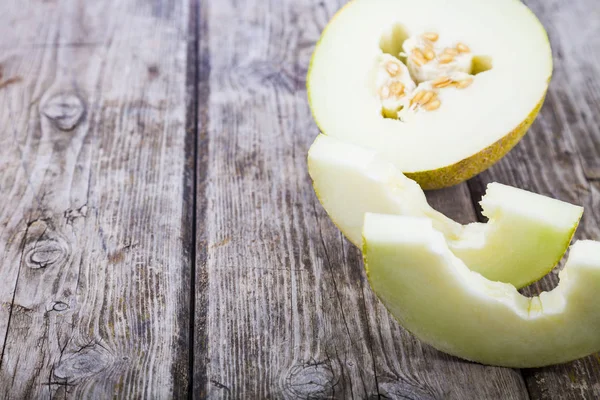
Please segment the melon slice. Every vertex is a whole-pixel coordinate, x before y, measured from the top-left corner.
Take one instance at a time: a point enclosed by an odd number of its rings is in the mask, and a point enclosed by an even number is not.
[[[406,177],[391,163],[381,158],[378,153],[325,135],[319,135],[309,150],[308,167],[316,194],[332,221],[353,244],[360,247],[362,240],[361,236],[364,214],[368,212],[423,217],[429,218],[436,229],[442,232],[451,250],[471,269],[494,281],[508,282],[520,288],[543,277],[556,265],[567,249],[583,212],[581,207],[512,187],[491,182],[481,203],[484,215],[490,219],[488,223],[473,223],[464,226],[446,217],[429,206],[423,191],[416,182]]]
[[[314,50],[307,78],[308,98],[315,120],[323,133],[374,149],[426,189],[445,187],[464,181],[485,169],[505,155],[524,135],[541,107],[552,73],[552,55],[546,31],[532,12],[518,0],[496,0],[491,7],[489,2],[478,0],[353,0],[337,13],[327,26]]]
[[[537,297],[529,298],[520,295],[511,284],[491,281],[468,269],[463,262],[450,251],[442,234],[434,229],[430,219],[376,214],[366,214],[364,228],[364,252],[365,266],[372,289],[401,325],[421,340],[444,352],[469,360],[491,365],[522,368],[537,367],[566,362],[600,351],[600,241],[579,241],[573,244],[566,266],[559,274],[560,282],[558,287]]]

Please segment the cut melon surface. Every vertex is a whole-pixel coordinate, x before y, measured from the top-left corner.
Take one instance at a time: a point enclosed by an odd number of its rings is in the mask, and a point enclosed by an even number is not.
[[[519,288],[539,279],[549,272],[560,260],[567,249],[581,217],[584,208],[516,188],[496,183],[489,184],[481,203],[483,214],[489,218],[488,223],[473,223],[463,226],[433,209],[427,202],[424,192],[417,183],[403,175],[394,164],[385,160],[376,152],[324,135],[319,135],[308,152],[308,168],[317,197],[333,222],[350,241],[360,248],[362,244],[361,234],[365,212],[429,218],[436,229],[442,233],[451,251],[472,270],[480,273],[488,279],[510,283]]]
[[[491,281],[472,271],[451,252],[442,234],[434,229],[430,219],[369,213],[365,216],[363,251],[368,278],[372,288],[385,306],[401,325],[421,340],[444,352],[472,361],[490,365],[522,368],[537,367],[566,362],[586,356],[600,350],[600,303],[597,298],[600,291],[600,241],[579,241],[573,244],[566,266],[559,274],[560,282],[558,287],[537,297],[524,297],[510,284]]]
[[[546,31],[534,14],[518,0],[496,0],[492,5],[482,0],[354,0],[341,9],[328,24],[315,48],[307,77],[308,98],[314,118],[322,132],[377,151],[426,189],[450,186],[463,181],[484,170],[506,154],[524,135],[541,107],[552,73],[552,54]]]

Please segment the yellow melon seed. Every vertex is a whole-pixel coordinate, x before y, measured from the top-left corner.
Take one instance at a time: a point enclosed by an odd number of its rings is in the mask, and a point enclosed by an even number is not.
[[[454,57],[455,55],[456,57],[459,53],[458,50],[457,50],[453,48],[446,48],[443,53],[448,54]]]
[[[442,88],[450,85],[451,83],[452,85],[452,79],[446,76],[441,76],[437,78],[432,82],[432,86],[438,88]]]
[[[463,89],[471,85],[473,81],[473,78],[468,78],[457,82],[457,88],[462,89]]]
[[[424,96],[426,92],[427,91],[420,91],[416,93],[411,100],[410,103],[411,106],[416,103],[419,103]]]
[[[400,96],[404,94],[405,87],[403,83],[401,82],[395,81],[397,82],[393,82],[390,86],[390,92],[395,96]]]
[[[427,48],[423,53],[426,60],[427,59],[429,61],[433,60],[435,57],[435,53],[431,48]]]
[[[452,62],[454,59],[454,57],[448,54],[442,54],[438,59],[439,63],[444,64],[446,64]]]
[[[458,43],[456,46],[456,49],[461,53],[466,53],[470,52],[470,48],[466,45],[462,43]]]
[[[433,32],[427,32],[422,35],[422,37],[425,39],[434,42],[438,40],[439,36],[437,33]]]
[[[434,98],[435,94],[434,92],[430,91],[426,91],[422,98],[417,102],[421,105],[422,105],[426,104],[432,100]]]
[[[388,62],[386,65],[386,70],[389,74],[390,76],[394,77],[398,75],[401,71],[399,65],[393,62]]]
[[[423,66],[426,62],[426,60],[424,59],[419,58],[413,55],[411,55],[411,58],[414,63],[418,66]]]
[[[441,103],[439,99],[435,99],[428,103],[424,106],[425,110],[429,111],[433,111],[437,109],[441,106]]]
[[[421,51],[417,48],[416,48],[412,50],[412,57],[413,61],[414,61],[418,60],[417,65],[421,66],[422,65],[427,63],[428,62]]]
[[[415,47],[412,51],[412,55],[416,56],[417,57],[423,57],[423,54],[420,49],[416,48]]]

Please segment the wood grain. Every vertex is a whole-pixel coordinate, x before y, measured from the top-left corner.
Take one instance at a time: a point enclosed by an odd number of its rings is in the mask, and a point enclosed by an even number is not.
[[[314,195],[306,169],[306,153],[317,132],[308,108],[305,89],[306,70],[315,44],[326,23],[346,1],[340,0],[138,0],[91,2],[82,0],[30,1],[2,4],[0,29],[0,398],[237,398],[548,399],[600,398],[600,357],[596,355],[561,366],[524,370],[487,367],[458,360],[419,342],[398,325],[372,293],[365,278],[360,254],[333,226]],[[600,5],[591,0],[525,0],[548,29],[555,57],[555,74],[545,106],[529,134],[504,160],[467,183],[426,194],[432,206],[463,223],[483,219],[475,206],[489,181],[498,181],[585,206],[586,212],[576,237],[600,239],[600,136],[599,95]],[[530,295],[557,285],[555,273],[522,292]]]
[[[474,198],[480,197],[482,189],[487,182],[496,181],[512,185],[580,205],[585,207],[584,215],[575,238],[600,240],[599,187],[596,179],[600,170],[598,162],[600,151],[600,118],[594,108],[598,103],[598,66],[593,61],[600,49],[600,26],[597,22],[600,12],[600,4],[581,0],[567,4],[559,1],[525,0],[526,4],[536,13],[548,30],[553,49],[555,69],[548,96],[539,117],[523,141],[505,158],[496,165],[469,182]],[[592,399],[600,397],[600,356],[594,355],[577,361],[557,366],[523,371],[531,399]],[[557,273],[552,273],[523,292],[532,295],[554,288],[558,282]]]
[[[0,322],[0,385],[2,398],[158,398],[183,397],[187,392],[190,273],[192,237],[187,227],[193,205],[186,162],[186,63],[188,3],[132,1],[90,2],[76,0],[57,2],[10,2],[0,16],[0,62],[2,74],[0,93]]]
[[[202,73],[201,92],[208,103],[200,102],[201,122],[207,138],[197,149],[209,158],[200,170],[198,188],[204,187],[207,204],[200,207],[198,224],[206,236],[197,247],[197,254],[206,254],[206,260],[197,264],[198,279],[209,294],[197,290],[196,321],[205,321],[205,346],[196,346],[195,394],[200,398],[374,398],[449,399],[484,398],[527,398],[524,381],[518,371],[467,363],[442,354],[410,337],[390,316],[373,295],[365,278],[359,251],[350,245],[330,222],[314,194],[306,170],[306,153],[317,132],[306,103],[305,74],[314,45],[325,25],[342,2],[328,1],[244,1],[203,1],[200,41],[200,65],[205,69],[210,62],[210,73]],[[464,222],[476,220],[467,185],[429,194],[431,203]]]

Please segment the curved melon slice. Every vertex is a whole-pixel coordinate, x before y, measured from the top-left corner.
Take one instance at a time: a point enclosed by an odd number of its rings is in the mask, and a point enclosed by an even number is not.
[[[478,0],[353,0],[336,14],[325,29],[314,51],[307,78],[308,98],[315,119],[322,132],[378,151],[426,189],[450,186],[465,180],[484,170],[506,154],[523,136],[541,107],[552,73],[552,56],[547,34],[537,18],[524,4],[516,0],[496,0],[491,7],[489,2]]]
[[[520,295],[512,285],[490,281],[470,270],[449,249],[441,233],[435,230],[429,219],[375,214],[366,214],[363,234],[365,239],[364,250],[365,266],[372,288],[392,315],[397,318],[401,325],[421,340],[444,352],[469,360],[491,365],[522,368],[543,366],[570,361],[600,351],[600,241],[578,241],[571,248],[569,259],[561,273],[559,286],[550,292],[544,292],[538,297],[528,298]]]
[[[511,283],[517,287],[522,287],[543,277],[557,264],[568,247],[583,212],[583,208],[516,188],[495,183],[490,184],[482,202],[483,212],[489,219],[489,223],[474,223],[464,226],[446,217],[429,206],[424,193],[417,183],[407,178],[391,163],[381,159],[378,153],[320,134],[311,147],[308,157],[308,167],[316,194],[331,219],[351,242],[360,247],[363,219],[366,212],[423,217],[431,219],[434,227],[443,233],[450,248],[471,269],[492,280]]]

